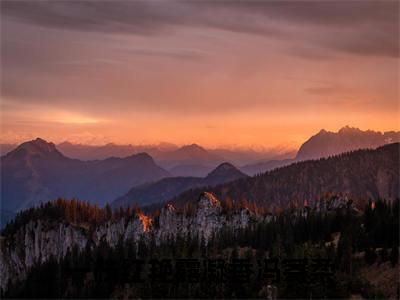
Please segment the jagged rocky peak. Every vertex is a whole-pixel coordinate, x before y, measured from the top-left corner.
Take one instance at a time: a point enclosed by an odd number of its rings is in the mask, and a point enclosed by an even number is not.
[[[339,129],[337,133],[342,135],[358,133],[363,133],[363,131],[358,128],[349,126],[350,125],[346,125]],[[326,135],[328,134],[335,135],[335,132],[330,131],[323,129],[321,129],[316,136],[321,135]],[[368,130],[365,132],[374,132],[369,130]]]
[[[34,139],[36,140],[29,141],[24,143],[19,146],[19,148],[22,148],[33,151],[50,152],[57,151],[55,144],[51,142],[47,142],[46,140],[39,138]]]
[[[358,133],[362,133],[362,131],[360,129],[347,125],[343,127],[337,132],[340,134],[345,134]],[[371,131],[366,131],[369,132],[373,132]]]
[[[25,149],[30,151],[34,151],[51,152],[55,150],[56,150],[54,143],[48,142],[43,139],[39,138],[35,138],[37,139],[25,142],[18,146],[19,149]]]
[[[52,157],[52,156],[59,157],[64,157],[57,149],[54,143],[50,142],[40,138],[35,138],[37,139],[29,141],[21,144],[14,150],[10,152],[7,156],[11,157],[23,155],[27,156],[31,156]]]
[[[207,192],[203,192],[199,198],[198,205],[198,209],[216,208],[220,208],[221,206],[221,204],[219,200],[211,193]]]
[[[364,131],[358,128],[352,127],[347,125],[338,130],[338,132],[333,132],[322,130],[302,144],[297,154],[296,159],[297,160],[320,159],[318,158],[333,156],[342,153],[362,149],[374,149],[387,143],[393,141],[398,141],[400,138],[400,133],[398,132],[385,133],[369,130]]]

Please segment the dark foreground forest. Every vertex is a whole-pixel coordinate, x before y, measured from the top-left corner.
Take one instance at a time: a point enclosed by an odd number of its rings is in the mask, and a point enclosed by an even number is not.
[[[83,251],[73,248],[63,259],[50,258],[47,262],[33,266],[24,280],[10,282],[8,288],[2,291],[2,298],[61,297],[80,298],[238,298],[347,298],[353,295],[360,295],[366,298],[396,298],[399,294],[398,278],[399,234],[399,201],[389,202],[379,200],[368,202],[362,210],[357,210],[349,201],[347,206],[328,211],[318,211],[304,207],[300,209],[288,209],[275,216],[268,216],[261,222],[256,222],[246,228],[234,231],[226,228],[212,235],[208,242],[196,236],[179,237],[158,243],[154,235],[147,240],[125,242],[121,240],[114,247],[103,241],[96,247],[88,243]],[[108,219],[128,218],[138,212],[129,209],[112,213],[109,209],[100,209],[80,202],[59,200],[21,214],[2,231],[2,247],[12,242],[11,238],[18,227],[24,226],[28,221],[48,218],[48,224],[60,221],[84,224],[85,230],[90,231]],[[384,272],[391,282],[378,280],[380,272]],[[377,281],[371,279],[370,272]],[[157,223],[157,214],[153,218]]]

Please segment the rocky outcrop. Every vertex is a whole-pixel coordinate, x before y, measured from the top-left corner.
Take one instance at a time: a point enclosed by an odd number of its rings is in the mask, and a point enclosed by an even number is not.
[[[92,248],[99,245],[101,241],[105,241],[109,245],[113,247],[117,244],[120,239],[124,241],[130,240],[139,241],[140,237],[146,234],[146,224],[138,215],[129,220],[121,219],[117,221],[111,221],[99,226],[93,231],[84,226],[74,225],[63,223],[56,224],[54,223],[49,224],[40,220],[36,222],[31,221],[22,228],[21,228],[11,237],[2,237],[2,241],[0,256],[0,272],[2,275],[0,281],[0,287],[4,289],[7,285],[9,280],[23,279],[27,272],[33,265],[43,263],[47,261],[52,257],[59,259],[64,257],[68,252],[75,248],[81,251],[89,244]]]
[[[86,246],[88,239],[86,234],[79,228],[63,223],[50,225],[39,220],[36,222],[30,222],[27,224],[11,237],[3,238],[2,236],[0,257],[1,289],[7,285],[9,280],[21,279],[26,275],[26,271],[34,265],[46,262],[50,257],[54,257],[58,259],[65,256],[69,250],[76,246],[80,251]]]
[[[310,204],[308,201],[304,201],[303,206],[295,209],[295,215],[304,217],[311,213],[321,213],[325,214],[339,210],[344,210],[349,211],[356,214],[360,212],[355,205],[352,199],[350,199],[345,195],[333,195],[335,196],[321,198],[314,201],[310,201]]]
[[[39,220],[35,222],[31,221],[10,237],[2,237],[2,246],[0,257],[1,288],[6,288],[9,280],[23,279],[28,271],[33,265],[46,262],[52,257],[59,259],[63,257],[75,247],[81,252],[87,246],[96,247],[103,241],[114,248],[120,240],[125,242],[129,240],[136,242],[140,240],[149,241],[151,237],[155,237],[158,244],[168,239],[174,239],[179,235],[183,237],[197,237],[207,242],[213,234],[223,228],[227,227],[233,230],[247,227],[255,216],[251,214],[249,210],[245,209],[229,214],[222,213],[221,202],[209,193],[203,193],[199,199],[195,212],[191,215],[176,211],[171,204],[162,209],[156,221],[140,213],[128,219],[122,218],[118,220],[110,221],[91,229],[86,225],[74,225],[65,223],[47,222]]]
[[[245,208],[227,211],[222,208],[221,203],[212,193],[204,192],[199,198],[196,206],[191,210],[182,211],[175,209],[173,205],[168,204],[162,209],[157,217],[151,218],[139,212],[128,218],[122,218],[105,222],[97,226],[88,226],[88,224],[73,224],[44,220],[31,221],[22,227],[10,236],[1,237],[0,268],[0,288],[5,289],[8,284],[9,280],[13,281],[24,278],[32,266],[46,262],[52,257],[56,259],[61,259],[74,248],[81,251],[88,247],[95,248],[103,242],[114,248],[119,242],[138,241],[150,242],[154,238],[157,245],[165,241],[179,238],[198,238],[200,242],[208,243],[213,235],[223,229],[235,231],[262,222],[268,222],[276,218],[277,214],[258,215]],[[297,207],[292,211],[293,217],[300,216],[307,216],[310,212],[317,213],[326,213],[340,209],[350,210],[357,213],[354,203],[344,195],[332,195],[332,196],[309,202],[305,201],[301,207]]]
[[[189,233],[192,237],[196,235],[199,239],[203,239],[207,243],[213,233],[217,232],[223,228],[229,227],[233,230],[241,228],[244,228],[249,225],[252,217],[255,218],[248,209],[243,209],[238,212],[231,214],[223,214],[220,201],[217,199],[210,193],[204,192],[197,203],[196,213],[192,216],[187,216],[181,213],[176,212],[173,206],[169,204],[163,209],[161,211],[159,218],[159,227],[157,231],[158,241],[161,241],[166,238],[175,238],[179,235],[186,237]]]

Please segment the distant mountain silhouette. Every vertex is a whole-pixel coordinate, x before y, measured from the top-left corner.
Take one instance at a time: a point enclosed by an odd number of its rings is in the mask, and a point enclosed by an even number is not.
[[[175,176],[198,176],[203,177],[216,167],[220,163],[225,160],[221,157],[209,152],[205,149],[197,144],[187,145],[179,148],[174,145],[165,143],[157,145],[119,145],[111,143],[100,146],[94,146],[77,144],[73,144],[69,142],[63,142],[57,146],[60,151],[67,156],[83,160],[104,159],[112,156],[117,157],[124,157],[142,152],[148,153],[153,157],[157,164],[163,167]]]
[[[400,141],[400,132],[391,131],[382,133],[369,130],[365,131],[347,126],[345,126],[336,133],[327,131],[323,129],[315,135],[302,144],[294,159],[280,159],[268,160],[261,162],[248,164],[241,167],[240,169],[247,174],[252,175],[263,173],[279,167],[285,166],[298,161],[327,157],[354,150],[363,149],[373,149],[386,144]]]
[[[195,159],[199,161],[209,161],[209,160],[213,161],[217,159],[222,159],[216,155],[210,154],[207,150],[200,146],[196,144],[192,144],[190,145],[186,145],[174,151],[169,152],[164,154],[165,155],[164,157],[160,157],[160,159],[165,158],[163,159],[168,158],[169,160],[173,160],[182,161]]]
[[[153,182],[169,176],[184,175],[188,177],[204,177],[225,160],[218,153],[225,153],[231,157],[236,156],[234,152],[225,151],[207,150],[196,144],[189,145],[175,149],[173,145],[145,146],[118,145],[110,144],[99,146],[75,145],[68,143],[63,143],[59,146],[70,155],[74,150],[76,155],[91,157],[96,156],[101,157],[110,153],[117,153],[123,155],[129,153],[127,157],[120,158],[116,157],[99,160],[84,161],[69,158],[52,143],[39,139],[21,144],[1,158],[2,185],[1,198],[3,209],[13,212],[60,196],[68,198],[75,197],[102,205],[129,191],[133,187],[149,182]],[[294,161],[287,159],[266,161],[243,166],[240,170],[250,175],[259,174],[297,161],[330,156],[340,153],[361,148],[374,148],[387,143],[400,140],[400,132],[388,132],[382,133],[369,130],[364,131],[346,126],[335,133],[322,130],[303,144],[300,148]],[[181,179],[183,189],[172,187],[172,191],[165,194],[176,196],[188,186],[192,186],[195,180]],[[156,157],[155,161],[148,154],[136,152],[142,149],[149,149]],[[372,192],[373,188],[366,186],[366,191]],[[219,183],[218,179],[215,183],[205,183],[212,185]],[[253,191],[246,198],[253,196]],[[267,196],[260,194],[261,199]],[[347,169],[347,165],[343,165],[343,169]],[[312,184],[305,180],[304,184]],[[359,185],[354,181],[354,187]],[[281,194],[284,199],[287,194]],[[161,192],[166,189],[160,188]]]
[[[120,145],[112,143],[104,145],[93,145],[77,144],[66,141],[56,145],[58,150],[68,157],[83,160],[105,159],[112,156],[117,157],[124,157],[141,152],[145,152],[152,156],[156,162],[163,161],[166,163],[168,168],[173,168],[177,166],[176,174],[186,176],[188,171],[190,171],[190,166],[194,166],[192,177],[197,172],[195,168],[207,170],[200,176],[204,176],[220,163],[224,161],[232,162],[236,165],[243,165],[261,161],[284,159],[295,157],[297,151],[287,148],[273,148],[264,150],[242,149],[228,149],[222,148],[210,149],[206,149],[196,144],[184,146],[178,151],[179,147],[173,144],[164,142],[154,145]],[[196,161],[196,152],[204,152],[204,150],[213,156],[205,161],[211,161],[211,165],[204,165],[204,158],[202,163]],[[5,154],[16,147],[16,145],[2,144],[1,153]],[[180,158],[179,152],[190,152],[194,152],[194,156],[188,156]],[[172,164],[167,163],[172,160]],[[183,167],[180,169],[181,163]],[[214,161],[217,157],[217,162]]]
[[[192,177],[177,177],[165,178],[153,183],[146,184],[132,188],[126,195],[118,198],[112,203],[112,207],[116,208],[122,206],[139,205],[141,206],[168,200],[187,190],[198,187],[214,186],[248,176],[229,163],[223,163],[205,177],[204,178]]]
[[[144,153],[129,156],[125,158],[109,158],[104,160],[82,161],[65,157],[53,144],[39,138],[38,139],[24,143],[1,158],[1,195],[2,209],[10,211],[17,211],[57,197],[76,198],[101,205],[129,190],[133,186],[160,179],[169,176],[168,172],[155,164],[152,158],[148,154]]]
[[[190,145],[186,145],[176,150],[163,152],[157,156],[157,160],[162,167],[170,168],[179,165],[210,165],[215,166],[223,162],[224,160],[223,158],[209,152],[202,147],[196,144],[192,144]]]
[[[205,190],[213,193],[220,199],[230,198],[235,201],[246,200],[271,209],[278,209],[283,208],[291,203],[302,204],[305,200],[316,199],[325,193],[343,193],[357,200],[364,200],[382,198],[389,200],[400,197],[399,159],[400,143],[394,143],[380,147],[375,150],[359,150],[323,159],[298,162],[257,176],[240,179]],[[182,207],[189,201],[193,201],[206,189],[200,188],[185,192],[170,201],[176,207]],[[153,209],[160,208],[153,205]]]
[[[155,158],[160,152],[165,151],[170,151],[176,148],[175,146],[168,144],[162,144],[155,146],[147,145],[149,146],[131,145],[120,145],[112,143],[104,144],[106,145],[97,146],[78,144],[74,144],[66,141],[57,145],[57,148],[65,155],[69,157],[85,160],[105,159],[109,157],[126,157],[135,154],[145,152],[149,154]]]
[[[224,158],[209,152],[208,150],[196,144],[190,144],[192,145],[187,145],[172,151],[161,152],[155,157],[158,164],[166,169],[175,176],[186,176],[203,177],[220,164],[224,162]]]
[[[296,160],[316,159],[317,158],[326,157],[353,150],[369,148],[373,149],[386,144],[400,141],[400,132],[393,132],[395,131],[381,133],[369,130],[365,131],[347,126],[345,126],[336,133],[327,131],[322,129],[319,133],[313,136],[302,145],[297,153]]]
[[[37,140],[28,141],[30,142],[25,142],[20,145],[14,150],[10,152],[6,156],[8,160],[13,159],[30,159],[35,157],[46,158],[57,160],[62,160],[67,159],[62,153],[57,150],[54,143],[49,143],[44,140],[40,138],[35,139]]]
[[[206,176],[204,180],[206,184],[207,185],[211,186],[220,184],[226,182],[232,181],[240,178],[244,178],[248,176],[242,172],[230,163],[222,163],[215,169]]]

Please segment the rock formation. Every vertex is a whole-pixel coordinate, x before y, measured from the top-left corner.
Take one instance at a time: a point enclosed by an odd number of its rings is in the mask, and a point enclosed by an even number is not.
[[[48,222],[44,220],[31,221],[10,237],[2,237],[2,247],[0,255],[0,271],[1,275],[0,287],[4,289],[7,285],[9,280],[23,279],[31,266],[45,262],[51,257],[58,259],[63,257],[75,247],[81,252],[86,246],[95,247],[103,241],[112,247],[116,246],[121,239],[125,242],[129,240],[137,242],[141,239],[148,241],[154,235],[158,244],[170,238],[174,239],[179,235],[185,237],[189,235],[203,239],[207,243],[212,234],[227,226],[233,230],[246,227],[250,224],[251,218],[255,218],[246,208],[228,215],[222,212],[221,203],[211,193],[203,193],[198,201],[195,213],[191,215],[176,211],[171,204],[162,209],[157,222],[149,217],[139,213],[128,219],[122,218],[118,220],[110,221],[98,226],[94,230],[90,230],[83,224],[70,224],[63,222]]]

